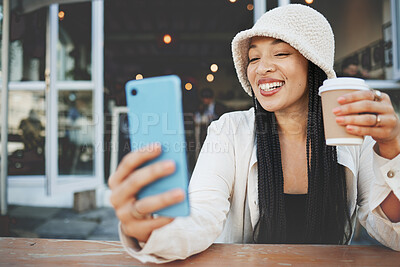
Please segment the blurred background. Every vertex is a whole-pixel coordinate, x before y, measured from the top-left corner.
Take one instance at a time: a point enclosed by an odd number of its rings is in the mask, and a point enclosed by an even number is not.
[[[2,213],[11,222],[8,234],[17,236],[30,235],[44,237],[86,238],[97,231],[97,239],[116,239],[116,220],[110,208],[107,180],[123,156],[130,151],[126,115],[124,84],[130,80],[170,74],[176,74],[181,78],[189,170],[192,170],[208,124],[225,112],[248,109],[252,104],[251,99],[244,93],[237,79],[231,55],[231,41],[237,32],[251,27],[260,14],[277,6],[292,3],[307,4],[324,14],[332,26],[336,40],[335,70],[339,75],[365,78],[372,87],[389,93],[398,112],[400,107],[399,28],[400,1],[392,0],[253,0],[92,0],[45,0],[11,0],[8,24],[9,33],[8,49],[9,65],[7,71],[1,66],[1,80],[5,80],[2,73],[9,73],[8,91],[6,156],[8,165],[1,164],[4,182],[0,185]],[[90,221],[87,233],[78,237],[60,234],[45,234],[53,229],[68,228],[72,220],[77,220],[71,230]],[[0,1],[0,22],[4,23],[3,1]],[[108,229],[115,229],[101,232],[100,225]],[[0,119],[0,128],[4,126]]]

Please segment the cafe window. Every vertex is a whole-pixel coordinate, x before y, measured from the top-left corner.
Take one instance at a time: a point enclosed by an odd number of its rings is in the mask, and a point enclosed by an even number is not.
[[[341,0],[332,1],[326,0],[318,0],[309,5],[323,14],[331,24],[335,37],[335,55],[334,68],[338,77],[343,76],[364,78],[371,87],[382,90],[389,95],[396,110],[400,115],[400,85],[395,81],[400,77],[399,62],[400,59],[398,42],[396,43],[400,33],[398,25],[399,15],[399,1],[384,0],[380,1],[372,0],[351,0],[353,1]],[[305,4],[305,0],[296,0],[290,2]]]
[[[13,91],[9,93],[8,136],[8,145],[9,161],[8,174],[21,176],[30,175],[44,175],[45,171],[45,128],[46,124],[45,103],[44,91]]]
[[[394,62],[393,67],[394,65],[393,72],[393,78],[397,80],[400,80],[400,5],[399,1],[393,0],[391,1],[392,7],[392,23],[393,31],[392,29],[393,37],[393,54]]]
[[[0,25],[2,25],[3,21],[3,4],[1,0],[0,2]],[[1,162],[1,149],[2,151],[1,142],[1,126],[2,128],[1,119],[0,122],[0,164]],[[2,81],[2,65],[1,54],[0,57],[0,81]],[[0,38],[1,38],[3,33],[2,31],[2,27],[0,27]],[[2,96],[3,94],[0,91],[0,102],[1,104]],[[0,44],[0,52],[2,48],[2,42],[1,41]],[[0,112],[0,116],[2,116],[1,113],[1,111]],[[1,170],[1,165],[0,167],[0,172]],[[1,107],[0,109],[1,110]]]
[[[1,0],[0,3],[0,26],[3,25],[3,5]],[[2,80],[2,67],[1,52],[0,55],[0,80]],[[3,34],[2,30],[3,31],[2,27],[0,27],[0,37],[1,39]],[[2,51],[2,42],[0,42],[0,51]]]
[[[75,3],[77,4],[60,5],[58,14],[59,20],[59,40],[57,49],[58,53],[57,76],[59,81],[73,81],[91,80],[91,41],[91,29],[92,25],[91,8],[91,3]]]
[[[45,58],[46,54],[46,23],[47,11],[46,7],[41,9],[27,14],[20,14],[17,12],[12,12],[10,20],[10,45],[9,52],[10,66],[10,81],[44,81]]]
[[[59,157],[59,174],[84,175],[93,174],[94,146],[94,133],[95,125],[93,119],[93,107],[92,103],[93,95],[91,91],[84,91],[67,90],[59,92],[58,115],[59,128],[58,126],[59,147],[58,151]]]
[[[335,61],[334,67],[338,76],[345,76],[360,77],[366,79],[383,80],[392,79],[392,59],[390,55],[391,45],[391,13],[390,0],[377,1],[375,0],[351,0],[353,1],[341,0],[332,1],[326,0],[318,0],[309,5],[323,14],[331,24],[335,37]],[[291,2],[305,4],[304,0],[291,1]]]

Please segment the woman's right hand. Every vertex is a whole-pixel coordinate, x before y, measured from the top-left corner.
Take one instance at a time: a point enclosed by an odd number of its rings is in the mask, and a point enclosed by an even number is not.
[[[116,171],[110,177],[108,183],[112,192],[110,200],[121,223],[123,233],[145,243],[151,235],[152,231],[165,225],[173,221],[173,218],[163,217],[152,218],[151,214],[156,211],[184,200],[185,194],[182,189],[175,189],[161,194],[148,197],[138,200],[136,198],[137,193],[145,186],[165,176],[172,174],[175,170],[175,163],[172,161],[160,161],[143,167],[139,167],[144,163],[157,157],[161,154],[161,146],[158,144],[154,144],[130,153],[123,158]]]

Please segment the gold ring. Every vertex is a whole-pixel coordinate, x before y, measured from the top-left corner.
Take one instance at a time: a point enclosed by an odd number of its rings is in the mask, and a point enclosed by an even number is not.
[[[381,124],[381,119],[377,113],[376,115],[376,121],[374,125],[372,126],[375,127],[379,127],[380,122]]]
[[[382,100],[382,95],[381,91],[373,89],[372,90],[374,96],[373,101],[378,101],[378,102]]]

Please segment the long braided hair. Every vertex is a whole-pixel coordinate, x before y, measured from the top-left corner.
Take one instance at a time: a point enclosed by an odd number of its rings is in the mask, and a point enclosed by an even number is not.
[[[323,125],[321,101],[318,95],[318,89],[326,78],[326,74],[316,65],[309,61],[308,76],[309,97],[306,146],[307,159],[308,191],[306,201],[306,226],[304,243],[321,244],[342,244],[349,241],[351,234],[351,224],[348,209],[346,184],[344,167],[338,164],[336,147],[326,145]],[[286,219],[283,186],[284,182],[281,159],[281,154],[277,123],[274,113],[264,110],[252,92],[255,112],[256,133],[258,168],[258,192],[260,217],[253,234],[255,243],[286,243]],[[348,227],[350,233],[346,233],[346,227]]]

